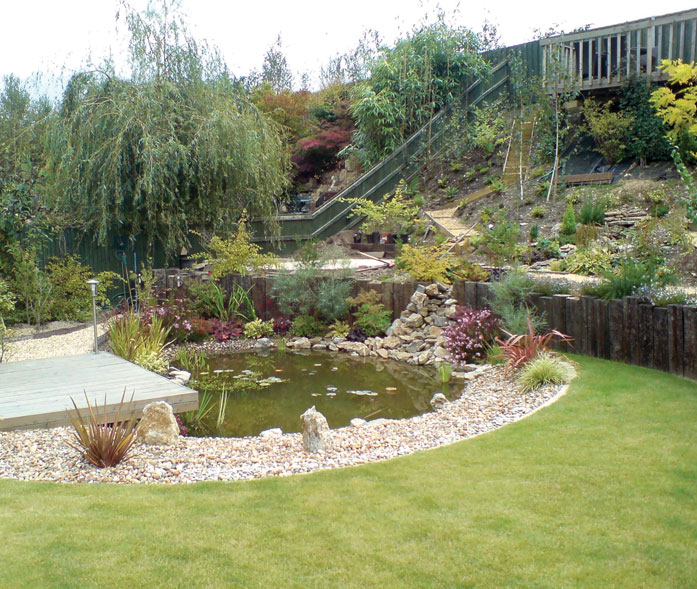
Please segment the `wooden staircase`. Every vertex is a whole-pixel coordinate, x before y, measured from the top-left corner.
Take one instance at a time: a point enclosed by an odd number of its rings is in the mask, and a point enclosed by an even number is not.
[[[338,195],[310,213],[300,214],[279,214],[276,218],[279,230],[278,234],[269,234],[262,219],[252,219],[248,225],[254,242],[278,242],[277,248],[283,248],[284,243],[292,248],[299,242],[314,239],[324,239],[345,229],[350,229],[362,220],[351,215],[353,204],[347,203],[343,198],[364,198],[377,202],[393,191],[402,179],[409,180],[417,171],[415,163],[423,153],[438,151],[446,141],[449,130],[447,123],[451,108],[447,106],[434,116],[432,120],[416,132],[389,156],[368,171]],[[508,92],[510,63],[504,58],[491,68],[488,76],[475,79],[466,90],[460,101],[470,109],[494,99]]]
[[[509,186],[518,185],[522,196],[523,185],[527,178],[529,160],[534,132],[534,121],[527,121],[522,123],[516,122],[513,126],[502,174],[503,181]],[[439,229],[439,230],[450,237],[471,237],[476,233],[473,228],[465,225],[456,214],[459,207],[474,202],[495,192],[491,186],[485,186],[463,197],[459,203],[439,209],[423,211]]]
[[[523,185],[527,179],[528,171],[528,164],[531,152],[532,145],[532,141],[534,134],[534,120],[532,121],[516,122],[512,131],[507,156],[504,165],[502,177],[508,186],[518,185],[520,189],[521,199],[523,192]]]

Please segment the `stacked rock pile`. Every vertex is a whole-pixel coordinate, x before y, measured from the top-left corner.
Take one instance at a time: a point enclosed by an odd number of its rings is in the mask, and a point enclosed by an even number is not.
[[[436,283],[425,286],[420,285],[412,296],[406,308],[387,330],[385,337],[375,337],[366,339],[364,343],[348,341],[342,338],[335,338],[329,342],[318,339],[299,338],[290,342],[287,346],[297,349],[327,349],[331,351],[342,351],[361,356],[371,356],[402,361],[415,365],[428,365],[440,360],[446,360],[449,355],[441,331],[444,327],[454,324],[457,302],[452,296],[452,287],[441,283]]]
[[[452,324],[456,313],[457,301],[452,298],[452,287],[441,283],[436,283],[426,286],[419,286],[412,296],[406,308],[388,329],[384,338],[368,338],[365,343],[371,354],[385,359],[389,358],[417,365],[425,365],[447,359],[449,353],[445,346],[445,338],[440,334],[443,328]]]

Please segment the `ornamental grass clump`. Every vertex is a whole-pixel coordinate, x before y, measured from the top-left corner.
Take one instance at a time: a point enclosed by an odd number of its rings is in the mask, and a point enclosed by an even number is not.
[[[156,314],[152,315],[147,323],[145,318],[137,313],[130,310],[111,321],[108,331],[108,337],[111,350],[114,354],[154,372],[162,373],[166,371],[168,364],[164,354],[165,348],[169,345],[168,338],[171,329],[164,326],[161,317]]]
[[[478,310],[467,307],[458,307],[454,320],[455,324],[444,329],[442,333],[445,339],[445,346],[449,352],[453,363],[460,365],[485,360],[488,346],[494,339],[499,329],[499,322],[489,309]]]
[[[71,400],[75,409],[74,414],[69,414],[69,418],[74,428],[74,439],[67,442],[70,446],[79,451],[87,461],[98,468],[102,468],[114,466],[129,456],[135,441],[135,427],[137,422],[133,408],[126,417],[121,418],[124,409],[125,391],[113,417],[109,417],[106,396],[101,411],[97,406],[93,407],[85,392],[88,414],[84,416],[71,396]],[[132,394],[129,404],[133,402]]]
[[[548,384],[563,384],[571,380],[574,372],[573,367],[567,362],[554,355],[547,352],[543,352],[530,362],[525,365],[520,374],[518,380],[521,392],[526,393],[537,389]]]

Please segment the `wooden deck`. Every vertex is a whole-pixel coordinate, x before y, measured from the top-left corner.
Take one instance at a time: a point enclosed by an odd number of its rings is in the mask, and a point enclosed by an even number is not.
[[[620,24],[566,34],[541,40],[543,76],[549,92],[563,92],[569,90],[596,90],[621,87],[624,83],[635,77],[645,77],[649,81],[665,81],[668,77],[659,69],[663,59],[672,60],[681,59],[685,62],[694,61],[697,56],[697,8],[679,12],[632,21]]]
[[[125,390],[127,400],[133,395],[133,402],[138,416],[142,415],[142,408],[150,402],[164,400],[173,406],[175,413],[196,409],[198,405],[198,393],[190,388],[177,384],[162,376],[155,374],[110,353],[98,353],[0,364],[0,430],[68,425],[69,421],[67,410],[72,408],[71,396],[80,408],[86,407],[85,391],[91,402],[103,406],[105,399],[111,411],[115,412]]]

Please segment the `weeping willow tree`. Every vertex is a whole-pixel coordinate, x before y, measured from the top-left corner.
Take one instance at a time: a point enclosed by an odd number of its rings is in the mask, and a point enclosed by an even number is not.
[[[190,230],[224,231],[231,228],[245,208],[248,214],[272,220],[276,201],[286,187],[289,166],[277,126],[254,107],[239,84],[231,78],[218,54],[189,36],[171,1],[163,0],[156,11],[151,5],[142,15],[129,10],[125,18],[130,35],[130,74],[118,76],[112,62],[74,76],[68,83],[51,134],[49,166],[54,178],[55,205],[70,213],[73,225],[93,234],[97,242],[104,243],[110,231],[130,235],[144,235],[150,244],[159,243],[170,253],[187,244]]]

